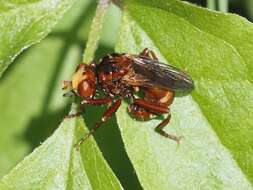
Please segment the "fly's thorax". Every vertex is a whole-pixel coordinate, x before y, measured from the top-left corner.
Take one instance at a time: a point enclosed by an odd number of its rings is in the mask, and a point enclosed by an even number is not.
[[[122,80],[122,75],[119,73],[110,73],[108,74],[101,72],[102,73],[98,73],[98,83],[100,86],[100,87],[105,93],[106,94],[112,97],[117,96],[123,97],[129,94],[132,90],[131,86],[130,86]]]
[[[126,56],[122,54],[108,54],[102,59],[100,61],[97,67],[97,71],[98,83],[101,87],[103,91],[107,94],[111,96],[126,96],[126,94],[129,94],[130,88],[129,84],[125,83],[124,80],[122,80],[125,75],[127,75],[129,68],[129,59],[124,57]]]

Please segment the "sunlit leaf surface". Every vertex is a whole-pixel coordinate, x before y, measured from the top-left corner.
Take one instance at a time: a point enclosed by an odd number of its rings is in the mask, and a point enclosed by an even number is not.
[[[53,26],[61,19],[63,15],[73,4],[76,0],[21,0],[0,0],[0,26],[1,30],[0,35],[0,77],[3,72],[19,53],[33,44],[39,41],[47,35],[51,31]]]
[[[163,62],[168,62],[186,71],[193,77],[196,87],[191,96],[177,97],[171,107],[172,117],[171,123],[167,126],[166,131],[174,134],[181,135],[185,137],[179,146],[174,142],[160,136],[154,132],[154,128],[161,120],[146,122],[139,122],[132,120],[126,112],[126,105],[122,106],[117,115],[118,123],[120,127],[127,152],[135,168],[141,184],[146,189],[153,189],[158,187],[162,189],[211,189],[252,189],[253,175],[253,143],[252,139],[253,133],[252,116],[253,100],[252,72],[253,48],[253,24],[236,15],[224,14],[213,12],[176,0],[167,1],[163,0],[155,1],[126,1],[126,13],[121,24],[120,38],[116,50],[123,52],[139,53],[146,46],[156,51]]]
[[[0,181],[0,189],[76,189],[76,190],[83,189],[121,189],[120,185],[110,168],[108,166],[92,137],[83,145],[80,152],[74,148],[74,143],[76,143],[83,133],[87,133],[87,128],[86,130],[82,119],[78,118],[74,118],[72,119],[65,119],[52,136],[45,141],[41,146],[36,149],[20,163],[6,176]]]

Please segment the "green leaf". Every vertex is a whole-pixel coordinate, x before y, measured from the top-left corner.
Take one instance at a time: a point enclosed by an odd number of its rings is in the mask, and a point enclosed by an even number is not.
[[[10,66],[1,79],[0,84],[0,106],[5,110],[1,112],[0,131],[1,136],[0,141],[0,176],[5,174],[25,156],[29,153],[49,136],[55,129],[60,121],[67,112],[66,107],[67,99],[62,98],[63,93],[60,88],[60,81],[71,76],[71,72],[74,68],[74,64],[79,61],[79,47],[75,44],[70,44],[69,47],[65,47],[64,39],[58,38],[54,38],[50,36],[38,45],[33,47],[23,54]]]
[[[0,107],[5,109],[1,110],[0,123],[0,177],[6,174],[20,161],[42,142],[53,133],[62,118],[67,114],[69,99],[62,97],[63,92],[61,89],[61,81],[70,79],[76,64],[80,63],[84,45],[88,36],[88,31],[96,6],[96,1],[84,1],[75,3],[73,7],[67,13],[48,37],[39,43],[20,54],[11,66],[4,72],[3,76],[0,80]],[[112,50],[112,44],[102,38],[103,42],[99,45],[98,54],[95,56],[100,56]],[[105,25],[109,25],[115,28],[116,23],[110,21],[112,17],[118,16],[119,12],[115,7],[111,7],[108,13]],[[110,39],[115,39],[109,28],[103,31]]]
[[[116,50],[122,52],[139,53],[145,46],[155,50],[162,62],[168,62],[186,71],[193,77],[196,87],[191,96],[177,97],[171,107],[172,120],[165,130],[169,133],[185,136],[179,146],[174,142],[164,138],[154,132],[154,127],[162,120],[154,120],[147,122],[139,122],[132,119],[126,112],[126,103],[122,106],[117,114],[117,118],[121,131],[126,150],[132,162],[140,181],[144,189],[203,189],[252,189],[253,177],[253,143],[252,139],[253,133],[252,110],[253,106],[252,95],[253,67],[252,63],[253,57],[253,25],[245,19],[236,15],[214,12],[178,0],[152,0],[148,1],[142,0],[133,1],[129,0],[125,2],[126,12],[122,22],[119,41]]]
[[[65,119],[61,124],[54,134],[31,154],[27,157],[11,171],[12,172],[3,178],[0,183],[0,189],[76,189],[122,189],[119,183],[104,159],[95,142],[92,136],[84,144],[80,152],[74,149],[74,145],[80,137],[80,135],[87,133],[88,131],[84,125],[83,120],[79,118],[74,118],[70,119]]]
[[[19,53],[33,44],[37,43],[46,36],[60,19],[67,10],[72,6],[75,0],[34,0],[27,0],[23,1],[17,0],[13,1],[7,0],[0,0],[0,26],[1,30],[0,37],[0,77],[3,72]]]
[[[92,0],[90,1],[78,1],[67,13],[48,37],[36,45],[23,52],[6,71],[0,81],[0,106],[5,110],[1,112],[0,127],[0,177],[7,174],[13,167],[49,136],[50,136],[57,127],[62,118],[66,115],[69,110],[67,104],[69,99],[62,97],[63,92],[60,85],[62,80],[70,79],[76,64],[80,63],[84,46],[87,40],[90,25],[96,6],[96,2]],[[115,117],[108,124],[103,126],[94,136],[104,157],[119,179],[124,187],[131,189],[138,187],[138,181],[124,149]],[[108,52],[112,52],[116,36],[110,31],[116,30],[119,22],[120,12],[115,6],[111,6],[105,18],[101,39],[96,55],[96,59]],[[91,106],[92,110],[87,109],[85,113],[88,128],[94,127],[95,122],[101,119],[104,109],[95,106]]]

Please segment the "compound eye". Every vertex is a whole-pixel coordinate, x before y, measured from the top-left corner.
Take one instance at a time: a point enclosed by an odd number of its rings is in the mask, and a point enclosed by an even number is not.
[[[79,69],[85,70],[85,67],[87,67],[87,65],[83,63],[79,64],[76,68],[76,71],[81,70]]]
[[[80,97],[85,98],[92,98],[94,96],[95,90],[95,84],[86,80],[82,80],[78,85],[78,86],[77,90]]]

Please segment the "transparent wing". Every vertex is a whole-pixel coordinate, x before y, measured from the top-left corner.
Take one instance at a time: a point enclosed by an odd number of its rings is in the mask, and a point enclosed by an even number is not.
[[[146,87],[156,87],[164,89],[172,90],[177,91],[189,91],[193,89],[194,87],[194,83],[190,76],[186,73],[175,67],[144,57],[134,57],[133,60],[132,68],[135,74],[136,78],[134,77],[128,79],[128,82],[132,84],[134,83],[134,79],[139,85]]]

